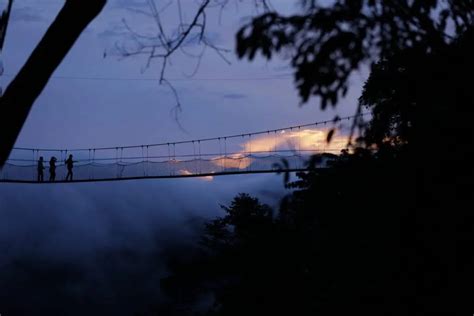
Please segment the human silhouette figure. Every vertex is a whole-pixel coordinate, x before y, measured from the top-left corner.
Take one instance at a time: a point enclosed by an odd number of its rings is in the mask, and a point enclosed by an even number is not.
[[[43,182],[44,180],[44,174],[43,170],[45,169],[43,162],[43,157],[40,157],[38,161],[37,169],[38,175],[38,182]]]
[[[54,182],[56,177],[56,161],[57,161],[56,157],[53,156],[50,160],[49,163],[49,168],[50,176],[49,180],[50,182]]]
[[[69,155],[69,158],[66,160],[65,161],[66,166],[68,171],[66,177],[65,181],[68,181],[69,178],[71,182],[73,179],[73,172],[72,172],[74,160],[73,162],[73,155]]]

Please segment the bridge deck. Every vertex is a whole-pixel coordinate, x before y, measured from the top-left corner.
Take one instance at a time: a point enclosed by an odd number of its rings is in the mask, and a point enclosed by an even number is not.
[[[326,129],[317,127],[334,121],[324,121],[279,129],[262,131],[253,133],[166,143],[117,147],[108,147],[83,149],[62,149],[14,148],[9,159],[0,171],[0,183],[27,183],[35,184],[66,183],[65,179],[72,174],[73,181],[66,181],[70,183],[117,181],[151,179],[193,178],[243,174],[252,174],[275,173],[285,170],[292,172],[305,171],[311,159],[317,158],[317,168],[326,168],[340,153],[343,147],[342,143],[327,144]],[[58,181],[49,182],[49,177]],[[41,176],[45,181],[39,182]]]
[[[40,185],[51,184],[63,184],[99,182],[131,181],[132,180],[160,179],[190,178],[200,178],[222,176],[236,175],[253,174],[269,174],[274,173],[293,172],[291,173],[300,172],[305,172],[310,170],[308,169],[287,169],[285,170],[265,170],[243,171],[233,171],[210,173],[197,174],[179,175],[146,176],[145,176],[114,178],[90,179],[81,179],[77,180],[69,181],[60,180],[52,182],[47,181],[41,182],[29,180],[16,180],[0,179],[0,183],[34,184]],[[325,168],[318,168],[318,170],[327,169]]]

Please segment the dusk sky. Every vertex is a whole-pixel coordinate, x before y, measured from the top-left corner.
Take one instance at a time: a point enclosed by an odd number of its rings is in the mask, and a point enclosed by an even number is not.
[[[47,315],[181,316],[290,315],[468,315],[473,312],[474,254],[474,215],[466,205],[474,205],[472,167],[474,90],[469,79],[474,69],[474,0],[457,1],[313,0],[0,0],[0,259],[0,316]],[[441,143],[450,150],[432,151]]]
[[[336,115],[345,116],[354,114],[361,87],[366,75],[363,70],[351,78],[351,89],[335,110],[321,111],[317,100],[313,99],[302,107],[294,85],[289,61],[276,58],[270,62],[260,59],[252,61],[238,60],[235,53],[235,33],[256,11],[252,1],[231,1],[219,17],[219,8],[209,9],[207,33],[214,45],[231,50],[224,56],[232,64],[228,64],[211,49],[207,49],[196,74],[190,78],[197,61],[178,51],[167,67],[166,76],[178,92],[182,107],[178,124],[172,113],[176,102],[170,89],[157,82],[162,62],[155,59],[147,69],[147,56],[120,57],[115,48],[117,44],[134,47],[123,20],[135,30],[147,34],[156,33],[156,24],[140,11],[149,12],[146,0],[109,0],[107,6],[81,36],[37,100],[16,143],[16,147],[67,148],[89,148],[107,146],[139,145],[201,138],[265,130],[332,119]],[[219,213],[219,204],[227,204],[238,192],[250,192],[276,207],[284,192],[281,175],[241,175],[210,179],[153,180],[90,184],[24,185],[0,184],[0,252],[6,253],[0,264],[5,266],[22,256],[43,256],[55,262],[63,262],[111,247],[120,248],[133,243],[147,247],[151,241],[179,238],[193,218],[208,218]],[[5,71],[0,81],[3,91],[21,67],[63,4],[61,0],[16,0],[14,5],[4,49],[1,58]],[[171,33],[177,27],[177,10],[175,0],[163,15],[163,23]],[[277,10],[290,13],[297,10],[296,1],[271,0]],[[193,0],[182,0],[184,17],[190,19],[196,6]],[[185,49],[198,54],[203,47],[190,43]],[[169,1],[155,1],[159,7]]]
[[[156,34],[156,26],[151,18],[135,11],[150,12],[146,1],[110,0],[104,10],[82,35],[54,75],[33,108],[17,142],[17,147],[80,148],[145,144],[259,131],[329,119],[334,117],[335,111],[321,111],[315,98],[302,107],[298,106],[300,101],[293,84],[292,71],[287,61],[276,58],[270,62],[259,59],[250,62],[238,59],[234,53],[236,32],[243,23],[256,12],[252,1],[231,1],[219,17],[219,8],[209,10],[207,33],[214,45],[231,50],[225,56],[232,64],[227,64],[215,52],[208,48],[194,77],[190,78],[186,76],[194,71],[197,61],[178,51],[167,68],[166,77],[175,86],[182,104],[182,112],[178,117],[183,129],[177,124],[172,113],[176,101],[169,88],[149,79],[158,78],[161,67],[161,60],[154,60],[146,70],[147,56],[118,57],[114,48],[116,44],[133,47],[129,32],[125,29],[123,21],[142,34]],[[20,0],[15,2],[2,57],[5,72],[1,79],[3,89],[23,64],[61,7],[62,0]],[[361,73],[352,79],[353,88],[337,109],[339,115],[353,115],[363,78]],[[163,23],[171,33],[177,26],[177,6],[173,4],[167,8],[163,17]],[[272,1],[275,8],[285,12],[291,12],[297,9],[294,1]],[[190,18],[196,7],[193,1],[182,1],[184,16]],[[197,54],[203,48],[191,42],[185,50]],[[165,1],[156,1],[159,8]]]

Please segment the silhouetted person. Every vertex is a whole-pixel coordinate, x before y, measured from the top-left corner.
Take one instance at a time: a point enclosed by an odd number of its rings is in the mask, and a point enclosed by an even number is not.
[[[38,175],[38,182],[43,182],[44,180],[44,174],[43,170],[45,169],[43,162],[43,157],[40,157],[38,163],[37,167]]]
[[[56,177],[56,161],[57,161],[56,157],[53,156],[50,160],[49,163],[49,168],[50,176],[49,180],[50,182],[54,182]]]
[[[73,179],[73,172],[72,172],[74,160],[73,162],[73,156],[71,155],[69,155],[69,157],[65,162],[68,171],[65,179],[67,182],[69,178],[71,182]]]

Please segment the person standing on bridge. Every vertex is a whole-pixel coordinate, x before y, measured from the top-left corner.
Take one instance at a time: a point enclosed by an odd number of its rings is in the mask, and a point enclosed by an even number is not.
[[[68,181],[69,178],[71,182],[73,179],[73,172],[72,172],[74,160],[73,159],[73,155],[69,155],[69,158],[66,160],[65,161],[66,166],[68,171],[66,177],[65,181]]]
[[[50,160],[49,163],[49,168],[50,176],[49,180],[50,182],[54,182],[56,177],[56,161],[57,161],[56,157],[53,156]]]
[[[43,162],[43,157],[41,156],[38,161],[37,169],[38,175],[38,182],[43,182],[44,180],[44,174],[43,170],[45,169]]]

